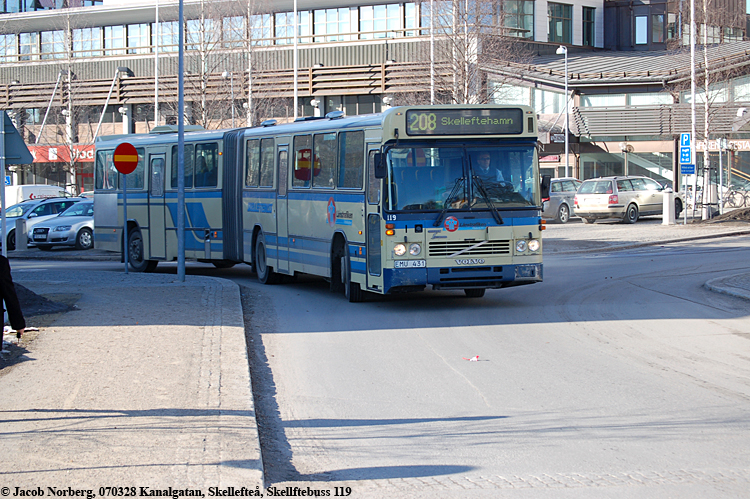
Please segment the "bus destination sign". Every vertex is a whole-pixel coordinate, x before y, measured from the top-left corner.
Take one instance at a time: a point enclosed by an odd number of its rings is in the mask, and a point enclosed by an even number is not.
[[[523,111],[518,109],[421,109],[407,111],[406,115],[407,125],[407,134],[413,136],[436,135],[490,135],[519,134],[523,133]]]

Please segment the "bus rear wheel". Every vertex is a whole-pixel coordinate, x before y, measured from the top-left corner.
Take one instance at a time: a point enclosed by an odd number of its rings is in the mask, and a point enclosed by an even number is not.
[[[263,235],[259,234],[256,243],[256,271],[259,282],[263,284],[273,284],[278,282],[278,274],[275,273],[272,268],[268,266],[267,261],[266,243]]]
[[[128,263],[132,270],[136,272],[152,272],[156,269],[158,262],[155,260],[148,260],[144,259],[144,250],[143,239],[140,230],[135,230],[130,232],[128,239]]]

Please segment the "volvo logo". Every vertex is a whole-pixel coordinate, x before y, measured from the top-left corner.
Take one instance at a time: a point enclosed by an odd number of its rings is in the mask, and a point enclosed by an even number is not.
[[[486,260],[482,259],[456,259],[455,261],[457,265],[467,265],[484,264]]]

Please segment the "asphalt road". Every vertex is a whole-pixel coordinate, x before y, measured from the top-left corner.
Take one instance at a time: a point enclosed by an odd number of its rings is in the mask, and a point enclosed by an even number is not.
[[[208,265],[188,264],[188,272],[230,278],[244,286],[245,316],[252,347],[253,378],[268,486],[351,491],[351,497],[527,497],[574,498],[746,497],[750,486],[750,307],[746,301],[706,290],[704,281],[750,269],[750,237],[735,237],[600,253],[546,254],[544,283],[488,292],[483,299],[467,299],[462,292],[427,292],[389,297],[374,297],[362,304],[349,304],[342,295],[331,294],[323,280],[308,278],[273,286],[261,286],[246,265],[222,271]],[[118,262],[18,262],[13,263],[30,269],[58,265],[119,269]],[[159,272],[175,272],[175,264],[160,265]]]
[[[342,296],[329,293],[324,282],[313,279],[275,286],[261,286],[250,276],[234,278],[249,290],[253,330],[265,391],[266,471],[271,483],[333,481],[351,486],[358,497],[419,497],[604,497],[741,497],[750,489],[750,327],[747,302],[708,291],[701,286],[708,279],[750,268],[750,238],[744,237],[603,254],[547,256],[544,284],[488,292],[484,299],[467,299],[462,292],[427,292],[391,297],[377,297],[362,304],[348,304]]]

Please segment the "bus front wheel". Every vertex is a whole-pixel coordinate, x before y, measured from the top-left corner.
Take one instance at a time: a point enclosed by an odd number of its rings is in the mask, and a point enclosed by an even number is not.
[[[158,262],[155,260],[148,260],[144,259],[144,248],[142,234],[138,229],[130,232],[128,239],[128,263],[133,271],[138,272],[152,272],[156,269]]]
[[[351,275],[351,263],[348,251],[343,259],[342,271],[344,274],[344,293],[349,302],[354,303],[364,301],[364,294],[359,283],[352,282]]]
[[[468,298],[480,298],[484,296],[486,289],[468,288],[463,290]]]
[[[267,263],[267,258],[266,245],[263,234],[259,234],[256,243],[256,270],[259,282],[263,284],[273,284],[277,282],[278,276]]]

